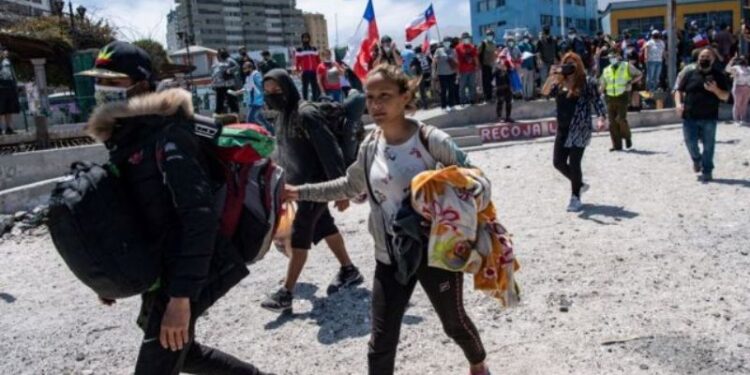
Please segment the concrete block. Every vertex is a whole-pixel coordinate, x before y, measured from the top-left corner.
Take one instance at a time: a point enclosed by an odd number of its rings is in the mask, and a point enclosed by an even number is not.
[[[103,145],[98,144],[85,146],[18,153],[0,156],[0,190],[4,190],[62,176],[67,173],[71,164],[75,161],[91,161],[99,163],[105,163],[109,155]]]
[[[57,183],[66,178],[64,177],[59,177],[9,189],[0,191],[0,214],[11,214],[20,211],[28,211],[33,209],[38,206],[48,204],[50,194]]]

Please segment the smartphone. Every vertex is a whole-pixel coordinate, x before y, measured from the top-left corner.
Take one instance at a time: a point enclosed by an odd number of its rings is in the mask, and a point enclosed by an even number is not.
[[[705,78],[705,83],[711,83],[715,81],[714,76],[712,75],[707,75]]]

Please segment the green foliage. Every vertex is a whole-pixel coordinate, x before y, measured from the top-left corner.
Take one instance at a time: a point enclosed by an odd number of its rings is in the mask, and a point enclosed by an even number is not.
[[[100,48],[115,39],[117,30],[102,19],[95,21],[87,17],[83,20],[79,17],[75,17],[74,28],[72,26],[68,17],[46,16],[41,17],[26,18],[10,26],[10,32],[40,39],[47,41],[65,43],[72,49],[79,49]]]
[[[45,16],[23,19],[9,27],[8,32],[14,34],[22,35],[42,40],[52,45],[59,45],[58,50],[98,49],[116,39],[117,30],[104,20],[95,21],[87,16],[84,20],[75,16],[75,29],[71,25],[69,17]],[[50,59],[46,67],[48,86],[65,86],[72,87],[73,82],[69,56],[58,56],[54,59]],[[20,80],[33,81],[33,68],[29,62],[21,61],[15,67]]]

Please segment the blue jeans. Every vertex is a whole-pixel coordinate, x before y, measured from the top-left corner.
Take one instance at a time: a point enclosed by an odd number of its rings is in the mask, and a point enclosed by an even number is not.
[[[460,73],[459,78],[459,88],[460,98],[461,104],[472,104],[476,96],[476,72],[469,72],[467,73]]]
[[[273,127],[265,118],[262,112],[263,106],[252,105],[248,107],[248,112],[246,122],[249,123],[254,123],[263,126],[267,130],[273,135],[275,132]]]
[[[685,142],[690,156],[695,163],[701,163],[704,175],[712,173],[714,166],[713,161],[716,137],[717,124],[717,120],[693,120],[685,119],[683,122],[683,133]],[[703,142],[703,152],[702,155],[699,146],[699,138]]]
[[[342,91],[343,90],[340,89],[336,90],[327,90],[325,91],[325,95],[331,98],[334,102],[339,103],[343,102],[342,101]]]
[[[662,69],[662,62],[647,62],[647,89],[652,92],[658,88],[659,83]]]

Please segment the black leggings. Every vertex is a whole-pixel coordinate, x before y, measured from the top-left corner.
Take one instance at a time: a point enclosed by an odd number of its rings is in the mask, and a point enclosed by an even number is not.
[[[441,108],[454,107],[452,106],[458,105],[458,91],[456,83],[456,73],[451,75],[439,75]]]
[[[486,354],[477,330],[471,320],[467,315],[463,305],[463,274],[428,267],[424,261],[413,280],[406,287],[395,280],[396,267],[377,262],[374,279],[372,301],[372,323],[368,354],[369,375],[393,375],[396,354],[402,320],[410,298],[418,281],[428,296],[442,323],[444,331],[458,344],[471,364],[479,364],[485,360]]]
[[[142,305],[138,323],[144,331],[144,340],[141,345],[135,369],[135,375],[176,375],[182,372],[194,374],[237,375],[263,375],[257,368],[230,355],[194,341],[194,332],[196,320],[209,306],[191,303],[191,317],[189,329],[190,342],[180,351],[174,352],[161,346],[159,339],[161,323],[169,298],[162,289],[142,295]]]
[[[511,117],[512,107],[512,93],[509,88],[508,90],[497,90],[496,114],[499,119],[503,116],[503,106],[505,106],[505,113],[504,115],[507,120]]]
[[[575,147],[568,148],[564,146],[568,136],[568,129],[559,127],[556,137],[554,146],[553,163],[555,168],[571,181],[572,194],[580,199],[580,193],[583,182],[583,178],[581,164],[585,148]]]

